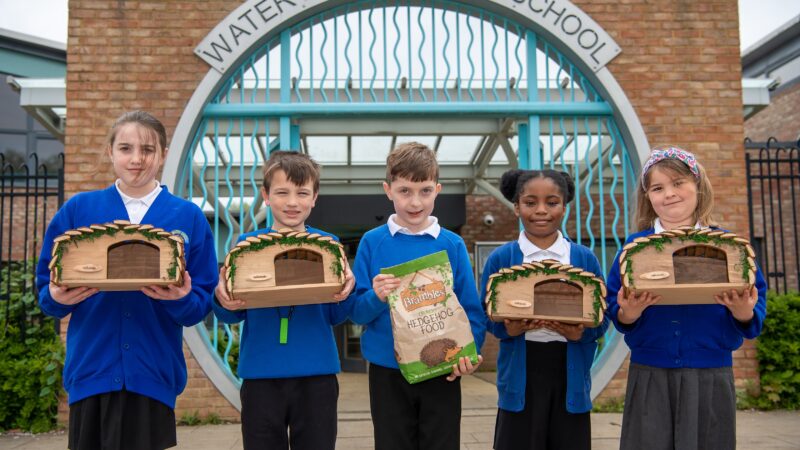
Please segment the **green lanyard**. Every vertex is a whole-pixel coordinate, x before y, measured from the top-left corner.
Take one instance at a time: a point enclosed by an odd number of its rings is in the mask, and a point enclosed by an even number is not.
[[[279,341],[280,344],[287,344],[288,340],[288,326],[294,310],[294,306],[290,306],[288,314],[285,318],[282,316],[280,307],[277,307],[276,310],[280,320],[280,324]]]

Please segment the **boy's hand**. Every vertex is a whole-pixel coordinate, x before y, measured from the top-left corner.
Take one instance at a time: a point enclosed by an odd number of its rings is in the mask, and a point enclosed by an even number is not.
[[[344,269],[345,271],[345,282],[342,291],[334,295],[333,298],[335,301],[340,302],[344,300],[348,297],[351,292],[353,288],[355,283],[355,279],[353,274],[350,268],[349,264],[346,264]]]
[[[629,290],[627,296],[623,295],[618,296],[618,302],[619,308],[617,318],[620,323],[628,325],[634,323],[648,306],[655,304],[661,300],[661,296],[652,294],[648,291],[637,293],[633,290]]]
[[[373,289],[376,295],[382,302],[386,302],[388,296],[392,291],[400,286],[400,279],[390,274],[378,274],[373,279]]]
[[[584,329],[584,324],[571,324],[555,321],[545,321],[545,327],[561,335],[569,341],[578,341],[581,339]]]
[[[188,295],[191,291],[191,278],[188,271],[183,272],[183,282],[181,286],[176,286],[171,284],[167,286],[161,286],[155,285],[142,287],[140,291],[149,297],[159,300],[178,300]]]
[[[512,337],[518,336],[528,331],[533,329],[542,327],[542,321],[535,320],[531,319],[504,319],[504,323],[506,330],[507,334]]]
[[[473,365],[471,361],[468,357],[460,357],[457,363],[453,365],[453,372],[446,377],[447,381],[454,381],[459,377],[464,375],[468,375],[474,373],[481,364],[483,360],[482,356],[478,354],[478,360],[477,364]]]
[[[245,301],[233,299],[228,296],[226,288],[225,267],[220,268],[219,282],[215,290],[215,296],[222,307],[228,310],[233,311],[241,309],[245,306]]]
[[[754,308],[757,302],[758,298],[757,290],[753,286],[749,293],[744,290],[740,293],[734,289],[715,296],[716,302],[728,308],[737,321],[745,323],[749,322],[754,317]]]
[[[63,286],[59,286],[51,282],[49,285],[49,291],[51,296],[55,302],[64,305],[74,305],[79,303],[100,291],[96,288],[82,287],[68,288]]]

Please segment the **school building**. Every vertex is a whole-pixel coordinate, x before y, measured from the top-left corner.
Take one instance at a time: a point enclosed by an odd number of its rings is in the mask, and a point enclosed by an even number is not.
[[[65,115],[54,121],[53,133],[64,137],[66,195],[105,187],[114,180],[110,167],[102,162],[103,143],[111,122],[124,111],[144,108],[164,121],[170,135],[170,150],[161,179],[170,191],[203,207],[215,235],[220,261],[241,233],[265,226],[268,218],[258,193],[261,165],[272,149],[305,151],[323,165],[321,194],[308,223],[339,235],[352,259],[362,233],[385,222],[392,210],[381,189],[387,152],[397,143],[414,140],[429,144],[439,155],[443,188],[434,212],[441,224],[464,237],[478,274],[489,251],[499,243],[517,238],[520,229],[509,204],[496,189],[500,174],[511,168],[553,168],[571,173],[576,180],[576,200],[569,206],[564,233],[594,250],[606,272],[629,230],[639,170],[651,147],[668,142],[692,150],[705,165],[715,187],[718,221],[739,235],[750,236],[744,137],[746,114],[748,126],[770,109],[770,90],[776,86],[769,73],[751,75],[766,80],[743,82],[736,0],[713,0],[700,2],[581,0],[380,1],[222,0],[150,0],[131,2],[76,0],[69,3]],[[212,318],[184,331],[189,380],[175,412],[217,413],[224,419],[238,419],[239,383],[228,362],[238,350],[238,327],[224,325]],[[593,393],[600,401],[624,397],[627,370],[627,347],[612,326],[593,367]],[[364,371],[359,344],[360,326],[349,323],[336,328],[343,371]],[[759,383],[754,343],[748,342],[734,354],[734,372],[738,388]],[[490,369],[497,353],[497,340],[489,336],[482,352]],[[23,99],[37,87],[19,78],[15,88]],[[787,105],[796,104],[796,87],[786,89]]]

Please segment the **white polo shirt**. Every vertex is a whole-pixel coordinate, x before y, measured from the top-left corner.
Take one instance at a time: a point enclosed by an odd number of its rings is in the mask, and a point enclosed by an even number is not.
[[[162,190],[163,189],[159,181],[151,192],[140,198],[134,198],[127,195],[121,191],[119,184],[121,180],[117,179],[115,183],[115,186],[122,199],[130,220],[131,224],[140,224],[142,219]]]
[[[396,223],[396,214],[392,214],[387,221],[390,233],[393,237],[398,232],[403,234],[412,235],[423,235],[428,234],[437,239],[441,231],[441,227],[438,223],[438,219],[434,216],[429,216],[430,224],[424,229],[418,232],[413,232],[407,228]]]

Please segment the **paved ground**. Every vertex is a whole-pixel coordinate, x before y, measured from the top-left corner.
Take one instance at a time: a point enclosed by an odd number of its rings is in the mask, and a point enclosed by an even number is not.
[[[737,431],[738,449],[800,449],[800,411],[758,412],[745,411],[737,413]],[[496,391],[491,374],[481,374],[481,378],[468,376],[463,380],[462,449],[473,450],[490,449],[494,429],[496,409]],[[340,376],[339,429],[337,447],[343,449],[372,449],[372,429],[370,419],[366,376],[362,374],[344,374]],[[188,427],[184,426],[178,427],[178,448],[197,450],[242,449],[239,424]],[[66,448],[66,434],[62,432],[36,436],[24,435],[0,435],[0,450],[46,450]],[[620,435],[621,413],[592,414],[593,448],[597,450],[617,449]]]

